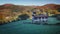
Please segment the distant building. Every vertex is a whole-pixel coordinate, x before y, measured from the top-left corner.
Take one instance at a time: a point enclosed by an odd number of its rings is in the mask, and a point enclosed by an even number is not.
[[[46,14],[42,14],[36,15],[36,11],[33,11],[32,14],[32,22],[35,23],[46,23],[48,19],[48,16],[46,12]]]

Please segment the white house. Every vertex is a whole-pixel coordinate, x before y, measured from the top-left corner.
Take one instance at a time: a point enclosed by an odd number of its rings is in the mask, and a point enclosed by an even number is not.
[[[48,15],[46,14],[44,14],[36,15],[36,12],[32,12],[32,22],[35,23],[46,23],[48,19]]]

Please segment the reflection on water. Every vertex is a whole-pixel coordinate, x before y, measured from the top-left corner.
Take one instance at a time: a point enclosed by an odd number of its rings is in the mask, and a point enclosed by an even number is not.
[[[45,25],[41,25],[29,24],[23,24],[23,22],[31,22],[33,20],[20,20],[22,21],[18,21],[10,23],[3,25],[0,26],[0,34],[60,34],[60,26],[59,26],[53,25],[55,26],[51,25],[53,26]],[[56,18],[49,18],[48,24],[49,23],[53,23],[60,22],[54,19]]]

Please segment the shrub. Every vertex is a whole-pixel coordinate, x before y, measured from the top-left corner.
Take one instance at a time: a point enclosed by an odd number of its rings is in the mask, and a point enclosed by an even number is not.
[[[57,15],[56,19],[57,17],[57,20],[60,20],[60,15]]]
[[[60,8],[56,9],[59,11],[57,12],[60,12]]]
[[[22,20],[25,20],[29,18],[30,17],[26,14],[23,14],[18,17]]]
[[[60,23],[56,23],[55,25],[60,25]]]

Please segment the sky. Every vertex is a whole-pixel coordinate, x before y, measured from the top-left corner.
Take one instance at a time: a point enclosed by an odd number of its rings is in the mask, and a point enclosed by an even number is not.
[[[60,0],[0,0],[0,5],[5,4],[11,4],[22,5],[26,5],[24,6],[28,5],[31,6],[29,5],[41,6],[47,4],[60,4]]]

